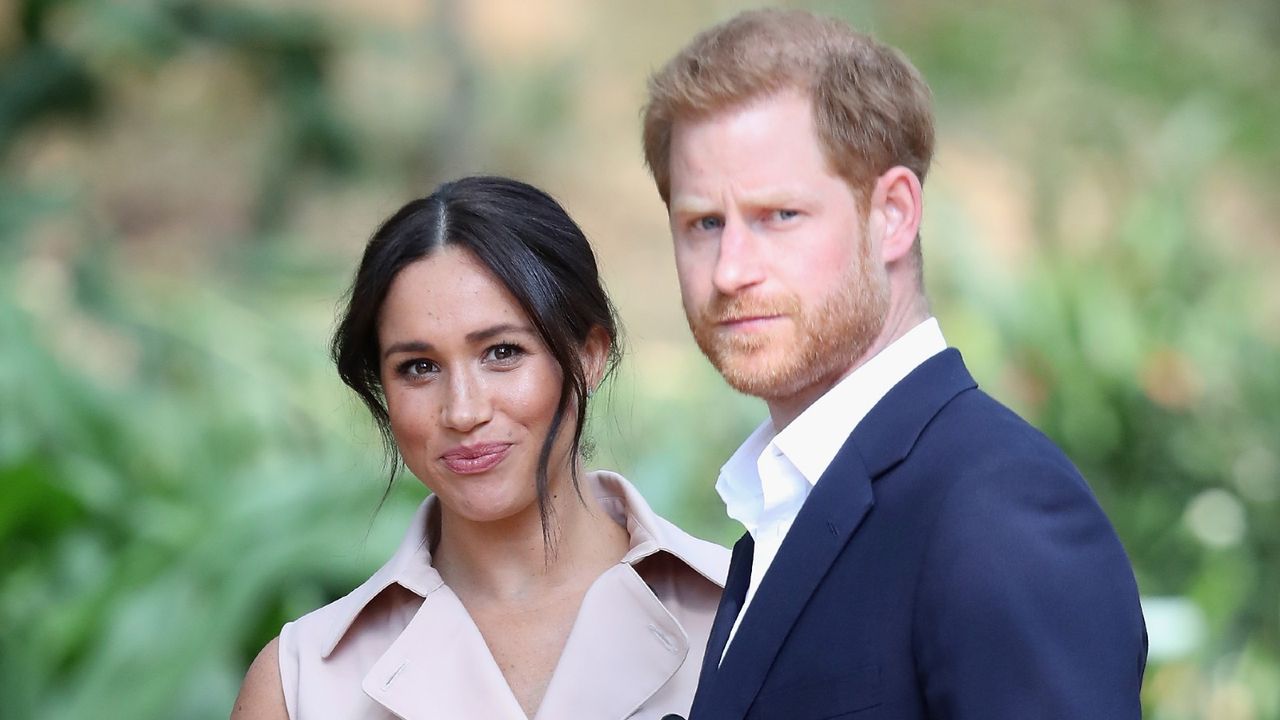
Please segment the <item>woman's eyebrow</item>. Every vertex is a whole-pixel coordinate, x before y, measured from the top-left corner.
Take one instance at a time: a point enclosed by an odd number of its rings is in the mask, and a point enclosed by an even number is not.
[[[476,343],[491,339],[502,334],[517,333],[532,335],[533,331],[530,326],[511,323],[501,323],[468,333],[464,339],[469,343]],[[430,353],[435,351],[435,347],[431,343],[420,340],[398,342],[391,345],[381,354],[385,358],[398,353]]]
[[[496,336],[509,333],[519,333],[532,334],[533,332],[529,326],[510,323],[500,323],[484,329],[474,331],[466,335],[467,342],[474,343],[490,339]]]
[[[416,353],[431,352],[435,349],[431,344],[424,341],[404,341],[390,345],[383,353],[383,357],[385,358],[397,353],[413,352]]]

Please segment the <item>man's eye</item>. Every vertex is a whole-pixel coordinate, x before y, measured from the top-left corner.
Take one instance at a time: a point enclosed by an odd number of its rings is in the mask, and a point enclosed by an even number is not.
[[[795,210],[785,209],[780,209],[775,212],[775,216],[780,220],[788,220],[799,216],[799,212]]]
[[[705,216],[697,219],[694,224],[697,229],[705,231],[709,231],[718,229],[723,226],[723,222],[720,218],[712,216]]]

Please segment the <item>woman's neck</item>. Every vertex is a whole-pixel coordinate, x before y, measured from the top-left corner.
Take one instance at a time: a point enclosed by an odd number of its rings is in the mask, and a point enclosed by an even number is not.
[[[517,515],[500,521],[471,522],[441,507],[439,542],[433,554],[434,565],[451,589],[475,602],[521,602],[536,595],[573,588],[592,581],[603,571],[621,559],[629,547],[629,537],[625,529],[612,520],[588,491],[580,501],[567,474],[552,481],[548,498],[553,549],[546,547],[537,504]]]

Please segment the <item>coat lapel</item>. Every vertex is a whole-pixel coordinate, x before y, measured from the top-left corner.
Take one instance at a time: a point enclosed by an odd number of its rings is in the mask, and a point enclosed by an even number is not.
[[[621,720],[630,716],[661,688],[679,670],[689,651],[688,638],[678,621],[669,613],[645,582],[629,564],[618,564],[602,574],[588,591],[536,716],[536,720],[578,717],[605,720]]]
[[[421,607],[405,629],[373,666],[362,682],[364,692],[397,716],[409,720],[448,717],[483,717],[498,720],[527,720],[475,624],[456,595],[445,586],[427,595]]]
[[[589,588],[535,718],[586,717],[603,720],[621,720],[633,714],[678,671],[689,652],[688,636],[630,564],[618,564],[601,575]],[[527,720],[476,626],[457,597],[446,586],[428,595],[418,613],[365,677],[362,686],[366,694],[399,717],[411,720],[446,717]]]

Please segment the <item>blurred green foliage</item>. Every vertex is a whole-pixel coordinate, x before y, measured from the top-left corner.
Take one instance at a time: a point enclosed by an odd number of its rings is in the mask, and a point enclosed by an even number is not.
[[[533,29],[515,4],[426,3],[418,16],[391,2],[347,7],[200,1],[13,0],[0,4],[0,599],[0,714],[16,718],[225,717],[247,662],[284,622],[346,592],[387,556],[424,491],[404,476],[375,516],[386,476],[376,434],[326,362],[326,333],[361,244],[378,218],[444,176],[490,169],[560,186],[572,212],[588,218],[632,334],[632,356],[592,414],[593,463],[628,473],[664,513],[697,533],[728,543],[737,535],[710,487],[720,464],[764,414],[758,402],[729,393],[682,333],[674,295],[663,302],[634,246],[665,254],[659,205],[612,191],[610,176],[640,177],[636,140],[634,121],[646,73],[696,29],[733,9],[670,7],[659,28],[643,8],[554,3]],[[1280,719],[1280,294],[1269,279],[1280,267],[1276,195],[1280,154],[1280,12],[1263,0],[1209,6],[1188,1],[973,4],[917,1],[878,5],[814,2],[902,47],[928,76],[937,96],[941,151],[929,189],[924,251],[935,312],[984,385],[1044,429],[1083,469],[1130,551],[1144,596],[1181,598],[1204,625],[1160,627],[1159,632],[1191,637],[1189,650],[1153,656],[1143,697],[1149,718]],[[609,34],[619,25],[654,31],[633,45]]]

